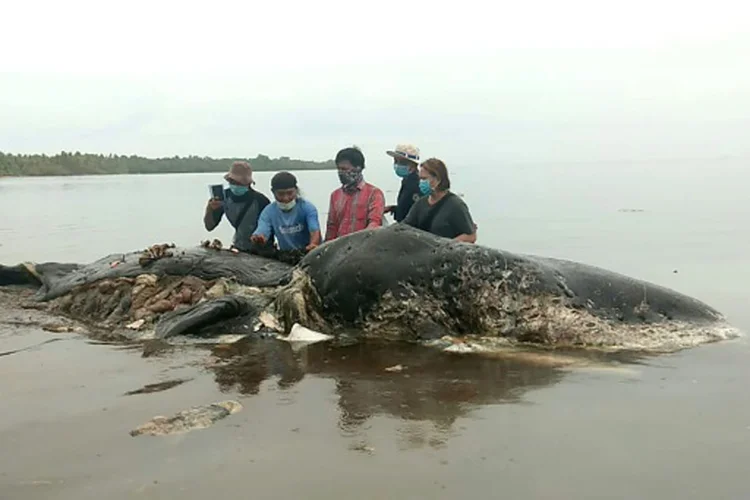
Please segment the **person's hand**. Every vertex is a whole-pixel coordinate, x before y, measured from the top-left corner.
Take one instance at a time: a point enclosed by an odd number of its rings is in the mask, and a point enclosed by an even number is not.
[[[223,204],[223,203],[220,199],[216,198],[213,198],[208,201],[207,207],[207,211],[211,211],[212,212],[217,210],[221,208]]]
[[[255,234],[250,237],[251,242],[263,245],[266,243],[266,239],[264,235],[260,234]]]
[[[305,248],[305,252],[309,252],[320,245],[317,244],[315,243],[309,243]]]
[[[388,205],[384,207],[384,214],[393,213],[395,213],[396,206],[394,205]]]

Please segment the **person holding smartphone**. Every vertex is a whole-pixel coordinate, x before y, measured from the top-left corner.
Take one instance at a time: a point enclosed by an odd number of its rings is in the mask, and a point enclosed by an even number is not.
[[[212,185],[212,196],[206,207],[204,217],[204,225],[207,231],[212,231],[219,225],[224,215],[235,230],[233,240],[232,249],[236,251],[249,252],[253,246],[250,237],[257,228],[260,214],[270,201],[265,195],[253,189],[252,169],[249,163],[244,161],[235,161],[223,178],[229,183],[229,188],[223,191]],[[265,242],[270,246],[272,242]]]

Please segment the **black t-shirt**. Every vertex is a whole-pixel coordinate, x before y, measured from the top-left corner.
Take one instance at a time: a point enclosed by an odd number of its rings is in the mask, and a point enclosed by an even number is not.
[[[224,214],[230,223],[235,229],[235,233],[233,239],[233,245],[240,250],[247,251],[252,247],[250,237],[257,227],[258,220],[261,212],[271,201],[262,193],[251,189],[245,194],[238,196],[234,195],[229,189],[225,189],[225,200],[222,206],[212,213],[215,225],[219,223]],[[272,244],[273,240],[269,238],[268,245]]]
[[[419,176],[417,172],[412,172],[404,178],[403,177],[397,199],[397,203],[394,214],[394,218],[396,222],[400,222],[405,219],[415,201],[421,197],[419,186]]]
[[[416,201],[403,222],[411,226],[419,228],[439,236],[452,239],[462,234],[471,234],[475,232],[474,223],[467,206],[460,197],[448,192],[441,200],[431,206],[428,201],[429,197],[425,196]]]

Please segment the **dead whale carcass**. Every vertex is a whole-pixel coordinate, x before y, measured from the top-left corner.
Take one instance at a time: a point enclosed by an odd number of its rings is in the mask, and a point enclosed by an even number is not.
[[[62,313],[111,325],[139,322],[154,325],[158,337],[192,334],[240,333],[257,330],[260,317],[268,327],[288,335],[295,324],[331,336],[348,335],[435,343],[444,336],[484,337],[514,343],[666,351],[675,350],[739,335],[717,310],[700,301],[666,288],[581,263],[514,253],[447,240],[407,226],[395,225],[384,228],[357,232],[319,246],[294,266],[264,257],[207,248],[188,249],[170,248],[144,263],[134,254],[110,256],[85,266],[53,263],[0,268],[0,281],[20,281],[26,275],[39,286],[38,298],[55,302],[53,308]]]
[[[292,266],[270,258],[210,248],[178,248],[172,245],[154,245],[145,251],[110,255],[87,265],[60,263],[23,264],[11,267],[0,265],[0,285],[30,285],[38,287],[35,299],[47,303],[50,310],[107,329],[148,330],[156,325],[158,336],[167,337],[211,327],[226,319],[236,319],[248,316],[258,317],[262,309],[272,302],[275,289],[290,280]]]
[[[347,327],[369,337],[434,341],[445,335],[490,338],[548,346],[572,346],[659,351],[670,351],[737,336],[740,332],[728,323],[720,312],[703,302],[670,289],[600,268],[566,260],[519,254],[445,239],[405,225],[393,225],[386,228],[361,231],[322,245],[308,254],[294,271],[292,280],[275,299],[287,329],[296,322],[324,332],[334,327]]]

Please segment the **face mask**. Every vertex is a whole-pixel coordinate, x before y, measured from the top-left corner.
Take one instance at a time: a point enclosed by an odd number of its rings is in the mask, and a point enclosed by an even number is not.
[[[360,177],[360,173],[356,171],[346,171],[338,173],[339,179],[342,185],[347,186],[351,186],[355,184],[359,181]]]
[[[241,196],[245,194],[250,190],[247,186],[240,186],[231,184],[229,187],[232,193],[237,196]]]
[[[420,191],[423,195],[427,195],[432,194],[433,190],[429,183],[430,182],[426,179],[420,179],[419,185]]]
[[[277,202],[278,205],[281,210],[287,212],[293,209],[296,204],[296,199],[294,199],[289,202],[285,203]]]
[[[407,177],[409,173],[409,171],[408,167],[404,165],[394,164],[394,170],[397,176],[403,178]]]

